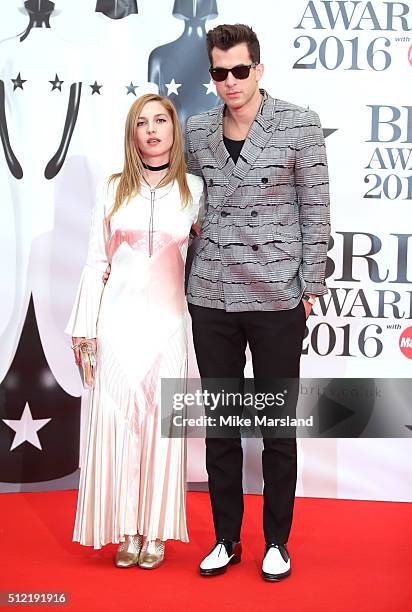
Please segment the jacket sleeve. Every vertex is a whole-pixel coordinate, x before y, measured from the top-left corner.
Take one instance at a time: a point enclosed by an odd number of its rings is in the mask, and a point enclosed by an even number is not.
[[[322,128],[317,114],[312,111],[306,111],[301,122],[298,139],[295,163],[295,181],[298,198],[300,225],[302,235],[303,249],[302,255],[303,263],[303,277],[306,284],[305,292],[315,295],[322,295],[328,292],[325,282],[325,273],[330,230],[329,184],[326,151]]]
[[[103,274],[108,264],[107,249],[107,233],[105,217],[108,212],[108,190],[107,181],[97,189],[95,205],[92,214],[87,260],[82,272],[74,304],[65,332],[75,337],[96,338],[96,329],[101,297],[104,286],[102,279]]]

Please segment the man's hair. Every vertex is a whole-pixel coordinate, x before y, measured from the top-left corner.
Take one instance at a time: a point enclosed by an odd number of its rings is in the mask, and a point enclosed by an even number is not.
[[[206,38],[207,50],[211,66],[212,64],[212,51],[214,47],[226,51],[234,46],[242,43],[246,43],[250,57],[252,62],[260,62],[260,45],[257,37],[254,31],[249,26],[242,24],[224,24],[218,26],[213,29],[208,31]]]

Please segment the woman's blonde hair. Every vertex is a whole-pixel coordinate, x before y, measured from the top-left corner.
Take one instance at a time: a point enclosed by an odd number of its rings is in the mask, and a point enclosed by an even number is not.
[[[173,126],[173,143],[170,153],[169,172],[160,183],[162,187],[176,180],[178,184],[183,207],[187,206],[191,200],[191,196],[186,177],[186,164],[184,155],[181,128],[175,107],[169,99],[155,94],[145,94],[137,99],[131,107],[128,113],[125,125],[124,150],[124,166],[122,172],[113,174],[109,178],[108,184],[118,180],[114,204],[106,220],[108,222],[112,216],[122,205],[140,192],[144,170],[141,154],[135,142],[137,123],[143,108],[147,103],[155,101],[160,102],[170,116]]]

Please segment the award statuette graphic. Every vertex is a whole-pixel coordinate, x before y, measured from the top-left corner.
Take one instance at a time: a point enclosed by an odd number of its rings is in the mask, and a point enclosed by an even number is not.
[[[137,14],[138,12],[137,0],[97,0],[95,12],[100,12],[112,19],[122,19],[132,14]]]
[[[175,106],[183,129],[189,116],[214,108],[219,102],[213,82],[208,71],[209,63],[205,42],[206,32],[206,20],[216,18],[218,14],[216,0],[175,0],[172,14],[175,18],[184,20],[185,24],[183,33],[177,40],[161,46],[153,50],[149,57],[148,80],[158,85],[160,95],[169,97]]]
[[[45,165],[44,174],[47,179],[52,179],[59,173],[65,161],[75,127],[80,103],[81,91],[81,82],[70,83],[70,90],[65,120],[60,141],[56,151]],[[8,102],[13,111],[13,99],[7,100],[5,89],[5,81],[1,73],[0,86],[0,136],[7,165],[13,177],[22,180],[24,173],[24,169],[16,155],[10,140],[5,109]],[[24,42],[34,30],[50,30],[50,16],[54,10],[55,4],[48,0],[28,0],[23,4],[29,16],[29,23],[23,35],[18,39],[20,43]],[[21,78],[21,69],[16,77],[11,79],[13,83],[13,93],[17,90],[25,91],[24,84],[29,88],[32,84],[28,84],[31,79]],[[35,62],[32,48],[28,54],[31,56],[31,63]],[[39,39],[39,52],[45,51]],[[36,81],[38,77],[35,69],[33,76]],[[53,87],[52,91],[57,89],[61,92],[61,84],[59,88]],[[33,45],[35,50],[37,45],[35,41]],[[51,44],[51,40],[46,41]]]
[[[29,15],[29,23],[25,31],[21,36],[20,41],[23,42],[30,32],[33,27],[43,27],[50,28],[50,16],[55,7],[55,3],[48,0],[25,0],[24,6]]]
[[[80,405],[79,398],[70,396],[58,385],[46,360],[40,339],[32,299],[31,297],[26,318],[14,360],[0,386],[0,483],[29,483],[46,481],[63,477],[73,473],[78,469],[79,461]]]

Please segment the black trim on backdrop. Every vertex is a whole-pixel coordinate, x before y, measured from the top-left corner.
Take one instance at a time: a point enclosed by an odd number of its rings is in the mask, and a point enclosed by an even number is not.
[[[7,165],[13,177],[20,180],[23,176],[23,170],[14,152],[10,142],[5,111],[5,93],[4,82],[0,79],[0,137],[2,144]]]
[[[52,179],[59,173],[64,163],[75,127],[79,110],[81,95],[82,82],[74,83],[70,86],[70,93],[67,110],[65,123],[60,144],[56,152],[47,164],[44,175],[46,179]]]

